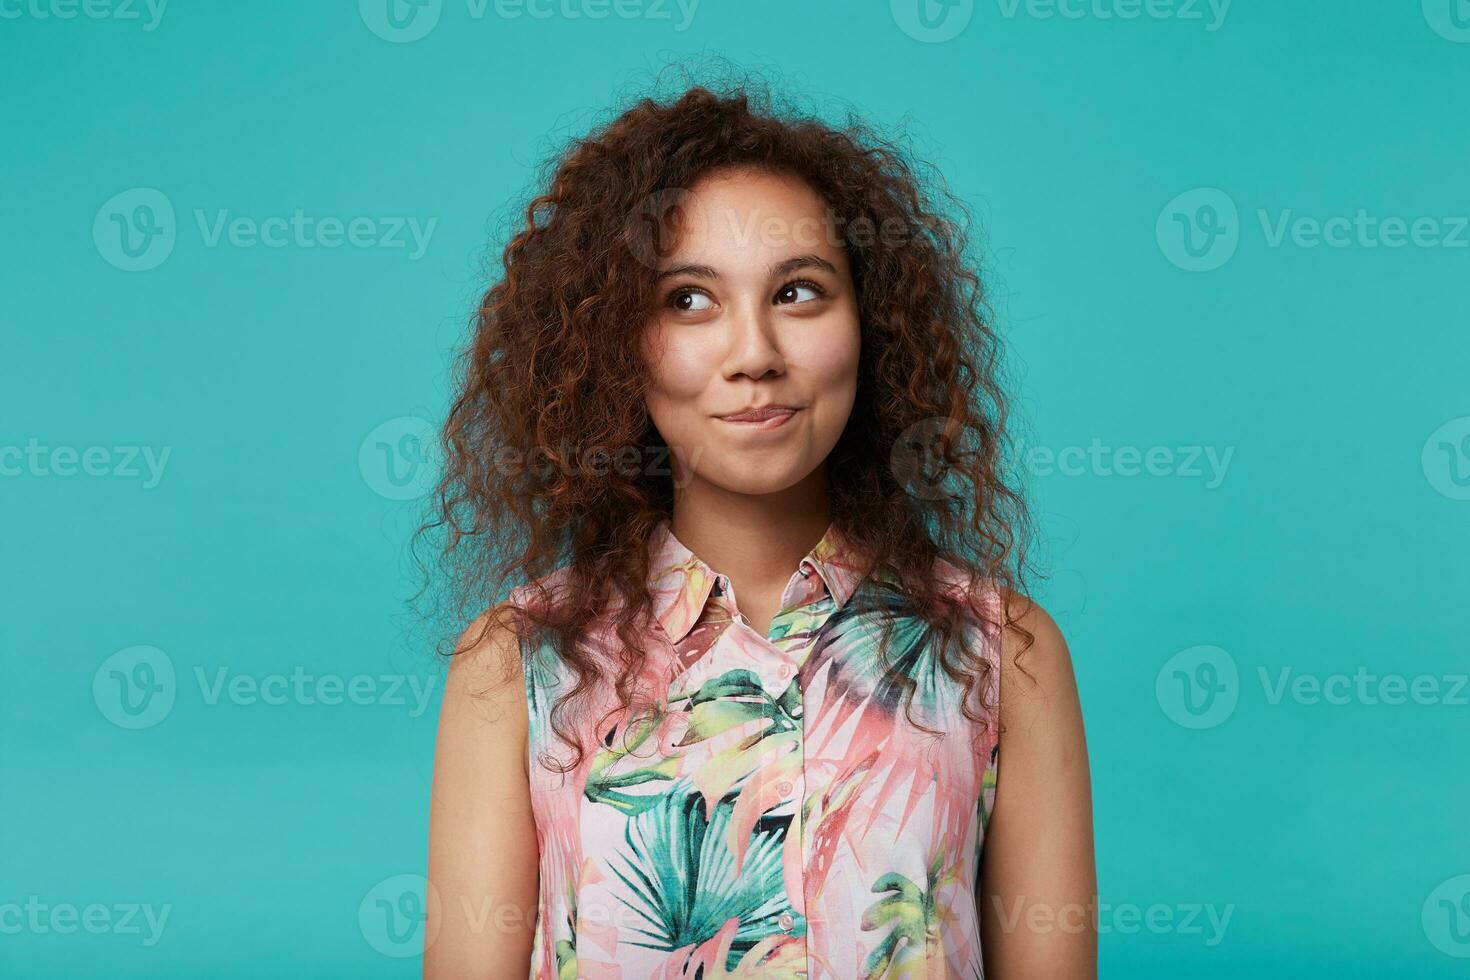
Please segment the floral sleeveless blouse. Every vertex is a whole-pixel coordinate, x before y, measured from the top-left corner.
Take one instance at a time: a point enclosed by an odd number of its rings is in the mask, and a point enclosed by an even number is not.
[[[884,676],[877,658],[881,615],[852,601],[859,588],[898,597],[869,576],[833,524],[790,577],[767,635],[757,633],[739,612],[728,578],[709,567],[675,537],[665,519],[651,539],[650,589],[656,621],[649,626],[647,668],[638,683],[650,685],[659,711],[639,721],[607,697],[577,714],[588,750],[580,767],[562,775],[539,763],[545,753],[564,762],[572,753],[551,729],[550,712],[563,678],[551,644],[520,638],[529,710],[528,766],[540,854],[540,887],[531,978],[610,980],[752,978],[982,978],[978,909],[980,857],[995,794],[999,750],[994,725],[975,725],[959,710],[963,687],[942,672],[919,619],[900,614],[891,638],[890,661],[916,685],[912,715],[939,736],[918,729],[903,716],[901,682]],[[986,705],[998,704],[999,666],[995,630],[996,595],[960,597],[987,610],[964,639],[992,664]],[[941,563],[941,581],[963,589],[957,569]],[[612,652],[613,633],[604,629],[590,641]]]

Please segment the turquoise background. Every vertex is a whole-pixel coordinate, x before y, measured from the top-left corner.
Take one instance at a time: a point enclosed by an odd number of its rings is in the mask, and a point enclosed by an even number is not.
[[[1452,689],[1467,670],[1470,508],[1470,259],[1466,173],[1470,171],[1470,4],[1255,1],[1124,20],[1128,0],[1073,0],[1062,8],[987,0],[921,19],[914,3],[699,2],[686,26],[672,1],[645,17],[507,17],[467,0],[430,5],[395,42],[383,2],[169,3],[156,23],[142,4],[0,3],[0,335],[0,495],[4,557],[0,565],[0,975],[34,977],[415,977],[414,885],[423,869],[439,671],[404,604],[418,583],[404,550],[424,472],[415,441],[444,408],[446,368],[483,281],[489,249],[546,153],[671,59],[723,55],[829,107],[854,106],[882,126],[902,125],[975,212],[997,317],[1013,356],[1050,579],[1038,592],[1068,635],[1082,692],[1094,778],[1104,977],[1462,977],[1470,963],[1470,691]],[[371,241],[398,217],[435,222],[426,248],[210,243],[193,215],[261,220],[300,210],[313,218],[363,219]],[[1295,217],[1435,218],[1416,246],[1271,244],[1285,210]],[[1373,684],[1331,704],[1273,692],[1280,676],[1324,679],[1361,670],[1439,687],[1429,703],[1383,704]],[[1046,456],[1093,444],[1174,458],[1130,477],[1126,451],[1053,472]],[[126,446],[170,452],[158,481],[130,475]],[[1218,480],[1190,474],[1189,446],[1231,456]],[[124,918],[128,904],[169,910],[161,935]],[[1192,905],[1230,915],[1221,937]],[[137,257],[124,252],[117,219],[132,224]],[[305,694],[272,687],[302,671]],[[17,930],[28,903],[49,911]]]

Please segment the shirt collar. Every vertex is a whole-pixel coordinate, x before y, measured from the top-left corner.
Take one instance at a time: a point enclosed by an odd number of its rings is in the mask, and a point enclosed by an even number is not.
[[[655,526],[650,539],[649,585],[655,616],[671,641],[677,643],[694,627],[720,575],[696,555],[673,534],[668,519],[664,518]],[[829,524],[823,536],[801,561],[800,566],[814,568],[839,609],[847,602],[863,578],[865,569],[854,543],[837,529],[836,524]]]

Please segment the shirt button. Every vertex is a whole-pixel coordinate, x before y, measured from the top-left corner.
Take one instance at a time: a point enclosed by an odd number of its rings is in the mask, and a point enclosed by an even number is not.
[[[778,791],[783,797],[791,794],[794,788],[792,783],[788,780],[782,780],[776,787]]]
[[[777,668],[777,675],[783,679],[790,679],[794,672],[790,664],[783,663]]]
[[[794,927],[794,918],[788,913],[782,913],[778,919],[778,924],[783,931],[789,932]]]

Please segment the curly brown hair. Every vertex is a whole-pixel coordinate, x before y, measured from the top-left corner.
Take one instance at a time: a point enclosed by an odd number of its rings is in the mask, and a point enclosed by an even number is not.
[[[683,192],[716,169],[743,168],[796,176],[818,191],[845,240],[858,301],[861,348],[856,401],[844,432],[828,458],[831,519],[844,536],[878,559],[868,592],[882,592],[884,665],[894,614],[920,617],[944,672],[964,686],[964,713],[983,727],[994,721],[994,704],[970,708],[971,694],[987,691],[989,663],[955,640],[966,617],[978,615],[992,632],[1008,626],[1031,643],[1012,603],[957,602],[939,579],[936,562],[947,562],[992,595],[1016,596],[1027,573],[1028,508],[1006,468],[1008,445],[998,343],[967,243],[967,212],[938,178],[926,179],[907,153],[854,115],[839,125],[778,105],[764,86],[745,81],[726,87],[692,86],[668,98],[644,97],[561,152],[501,256],[503,274],[484,294],[457,372],[455,398],[441,434],[446,466],[422,533],[438,533],[437,558],[460,621],[492,607],[449,653],[462,653],[505,619],[523,640],[532,631],[552,643],[575,682],[552,712],[553,728],[574,750],[577,766],[583,753],[568,724],[597,685],[613,680],[620,704],[635,704],[630,684],[646,658],[640,638],[650,612],[646,543],[657,522],[671,514],[672,488],[665,447],[645,408],[646,371],[635,338],[656,307],[656,261]],[[580,643],[598,618],[616,632],[621,663],[603,663]],[[547,581],[554,571],[560,585],[555,602],[503,603],[510,586]],[[897,466],[928,450],[942,480]],[[911,704],[914,683],[899,670],[891,674]]]

